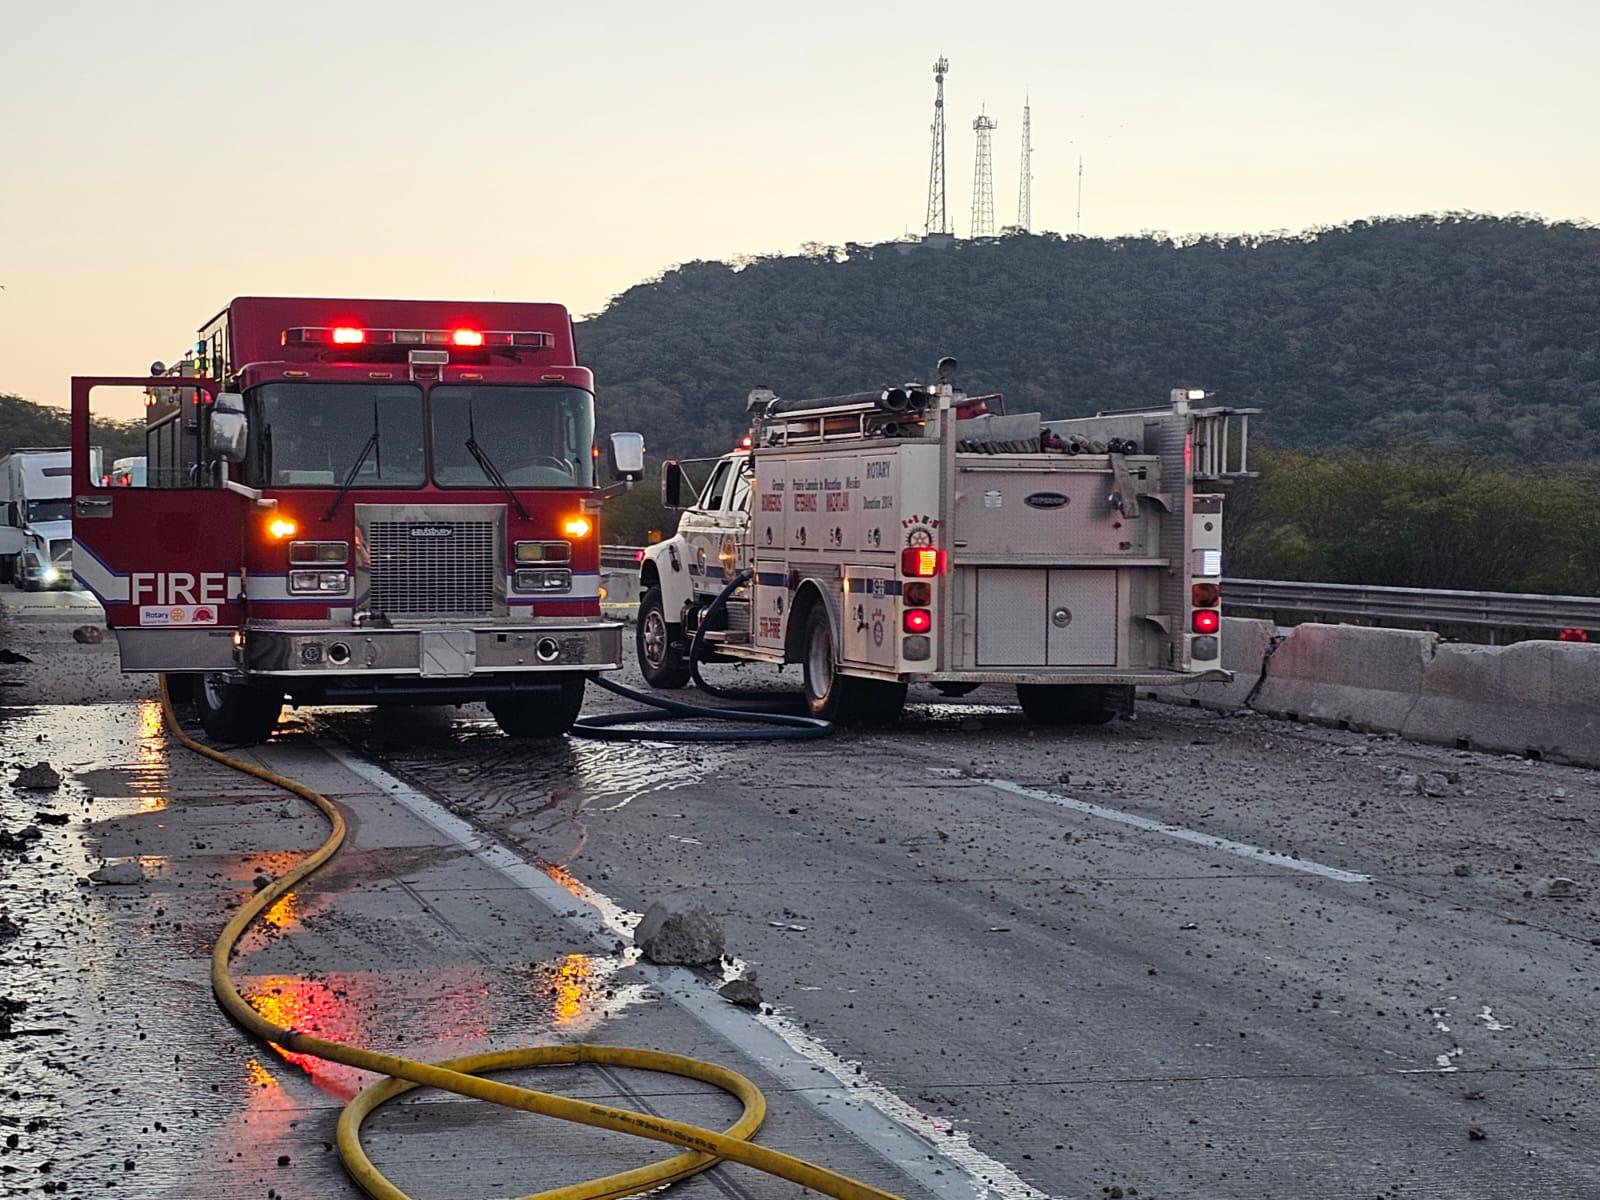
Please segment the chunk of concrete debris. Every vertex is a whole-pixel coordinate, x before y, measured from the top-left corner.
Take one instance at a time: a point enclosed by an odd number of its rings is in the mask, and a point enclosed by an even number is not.
[[[718,990],[718,994],[731,1003],[740,1007],[751,1009],[759,1009],[763,1002],[763,997],[760,989],[752,977],[743,977],[723,984]]]
[[[1452,783],[1446,774],[1431,771],[1423,776],[1421,782],[1421,790],[1423,795],[1436,798],[1450,795],[1452,790]]]
[[[89,877],[92,882],[108,885],[132,885],[144,882],[146,878],[141,864],[136,860],[127,860],[121,862],[105,865],[90,873]]]
[[[719,962],[724,952],[725,944],[723,931],[712,916],[703,908],[698,906],[682,909],[674,909],[659,901],[650,905],[634,933],[634,942],[647,960],[660,964],[705,965]]]
[[[28,664],[33,661],[27,656],[7,648],[0,648],[0,664]]]
[[[14,779],[14,787],[25,790],[46,791],[54,791],[60,787],[61,777],[48,762],[39,762],[33,766],[23,768]]]
[[[1545,895],[1552,898],[1569,898],[1577,895],[1577,886],[1571,878],[1558,876],[1551,879],[1545,884]]]
[[[97,645],[103,643],[104,633],[100,628],[92,625],[83,625],[74,629],[72,635],[75,642],[88,645]]]
[[[0,911],[0,944],[16,939],[22,933],[21,926],[11,919],[8,912]]]

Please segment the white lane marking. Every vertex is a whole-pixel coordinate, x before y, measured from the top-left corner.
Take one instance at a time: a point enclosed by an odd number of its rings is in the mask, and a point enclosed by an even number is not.
[[[661,992],[716,1035],[739,1049],[828,1121],[836,1123],[896,1167],[926,1195],[941,1200],[1051,1200],[1003,1164],[972,1146],[969,1135],[926,1113],[859,1070],[859,1064],[840,1057],[787,1018],[776,1014],[755,1015],[730,1004],[686,969],[656,966],[642,961],[634,966]],[[323,748],[338,762],[533,896],[587,937],[615,954],[618,938],[629,939],[641,917],[567,874],[559,879],[375,765],[355,757],[340,747],[324,743]]]
[[[972,775],[967,777],[979,784],[1019,796],[1051,803],[1098,818],[1288,869],[1315,875],[1346,883],[1371,883],[1370,876],[1287,855],[1114,809],[1005,780]]]

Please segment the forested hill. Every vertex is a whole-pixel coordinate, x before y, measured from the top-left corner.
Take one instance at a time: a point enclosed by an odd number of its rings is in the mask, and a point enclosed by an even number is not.
[[[605,428],[642,428],[653,452],[679,455],[723,450],[742,429],[743,396],[762,383],[790,396],[836,393],[929,376],[940,355],[956,355],[967,391],[1002,390],[1010,408],[1061,416],[1163,400],[1173,385],[1204,385],[1223,402],[1266,409],[1254,432],[1276,444],[1315,448],[1440,442],[1541,463],[1600,457],[1600,229],[1519,219],[1446,216],[1377,220],[1295,236],[1212,239],[1180,244],[1157,238],[1088,239],[1021,235],[935,248],[854,244],[808,256],[762,258],[740,266],[696,261],[629,290],[578,329],[580,354],[596,371]]]

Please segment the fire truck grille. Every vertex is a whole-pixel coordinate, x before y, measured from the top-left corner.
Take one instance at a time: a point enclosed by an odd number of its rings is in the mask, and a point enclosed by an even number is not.
[[[422,522],[372,521],[367,531],[370,557],[370,607],[373,612],[388,615],[489,615],[496,609],[496,578],[501,570],[496,522],[490,521],[457,521]]]

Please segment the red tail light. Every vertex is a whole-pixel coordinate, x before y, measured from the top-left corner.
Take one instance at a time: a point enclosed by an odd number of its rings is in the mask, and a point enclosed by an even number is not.
[[[1220,612],[1215,609],[1198,609],[1192,613],[1192,629],[1197,634],[1214,634],[1219,631],[1221,619]]]
[[[945,562],[944,551],[929,547],[907,547],[901,552],[901,574],[912,577],[933,577],[943,573]]]
[[[480,331],[469,329],[461,328],[453,331],[452,336],[452,344],[458,347],[481,347],[484,343],[484,334]]]
[[[930,610],[922,608],[911,608],[905,610],[903,614],[903,628],[905,632],[915,634],[926,634],[931,630],[932,622]]]
[[[330,338],[334,344],[345,345],[363,344],[366,340],[366,332],[363,328],[351,327],[334,327]]]

